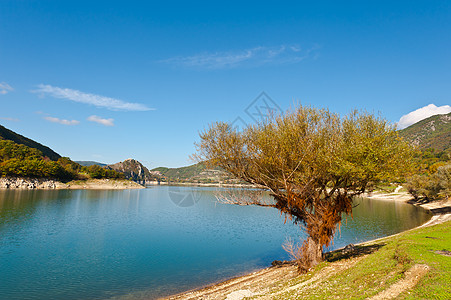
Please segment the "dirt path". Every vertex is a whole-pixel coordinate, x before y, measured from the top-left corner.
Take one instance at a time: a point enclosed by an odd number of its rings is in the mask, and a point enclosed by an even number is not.
[[[387,289],[383,291],[375,296],[370,298],[369,300],[374,300],[393,299],[403,292],[410,289],[414,287],[423,276],[428,272],[429,266],[422,264],[416,264],[407,271],[405,273],[405,278],[400,280],[392,285]]]

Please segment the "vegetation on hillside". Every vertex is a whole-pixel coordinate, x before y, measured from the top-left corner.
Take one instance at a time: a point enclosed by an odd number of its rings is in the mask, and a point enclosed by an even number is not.
[[[50,160],[57,161],[61,156],[57,153],[48,147],[14,132],[0,125],[0,140],[10,140],[18,144],[21,144],[27,146],[31,148],[35,148],[41,152],[43,156],[48,157]]]
[[[404,129],[399,131],[400,135],[414,145],[418,147],[422,150],[434,148],[435,152],[445,151],[447,149],[451,148],[451,113],[447,114],[439,115],[435,115],[420,121]]]
[[[444,199],[449,199],[451,196],[451,163],[449,163],[438,167],[434,173],[430,174],[423,174],[419,175],[417,174],[409,178],[406,186],[409,193],[417,199],[422,197],[427,200]]]
[[[296,110],[258,124],[249,126],[240,133],[227,123],[216,123],[200,134],[201,142],[197,146],[199,160],[224,169],[240,179],[268,189],[274,201],[268,202],[248,194],[241,197],[228,198],[229,203],[244,205],[256,205],[276,208],[295,223],[305,226],[308,237],[301,247],[294,247],[300,272],[307,270],[321,261],[323,247],[329,245],[343,216],[352,212],[353,197],[362,193],[373,184],[383,181],[399,181],[410,167],[411,147],[399,137],[397,131],[384,120],[370,114],[354,112],[343,118],[326,110],[300,106]]]
[[[160,167],[152,169],[151,172],[159,176],[160,176],[160,180],[175,183],[185,183],[183,182],[206,184],[214,184],[218,183],[225,184],[241,184],[245,182],[238,180],[231,174],[225,171],[224,169],[217,167],[208,168],[204,162],[200,162],[186,167],[174,168]]]
[[[14,176],[27,177],[50,178],[56,178],[64,180],[69,180],[72,178],[72,174],[64,169],[61,165],[56,162],[44,157],[43,156],[42,152],[36,149],[28,147],[24,145],[17,144],[12,141],[6,140],[0,140],[0,172],[1,176]]]
[[[124,178],[123,174],[94,165],[87,167],[82,166],[66,157],[60,157],[57,161],[53,161],[43,155],[43,153],[37,149],[28,147],[9,140],[0,140],[0,176],[13,176],[39,178],[50,178],[65,181],[69,181],[75,179],[100,178]]]
[[[197,163],[189,166],[176,168],[161,167],[155,168],[150,171],[154,172],[158,172],[163,176],[172,180],[177,181],[183,181],[194,177],[206,169],[206,168],[205,164],[201,163]]]
[[[400,131],[400,134],[411,143],[418,148],[414,158],[416,169],[416,174],[408,178],[406,186],[410,194],[417,198],[424,198],[425,200],[448,199],[451,195],[451,113],[446,115],[436,115],[414,124],[407,128]]]

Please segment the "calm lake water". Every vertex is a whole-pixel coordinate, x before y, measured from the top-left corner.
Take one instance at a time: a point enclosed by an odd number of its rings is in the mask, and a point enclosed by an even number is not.
[[[224,205],[216,202],[213,188],[179,187],[158,186],[142,190],[107,191],[103,190],[60,190],[0,191],[0,299],[151,299],[184,291],[269,266],[273,260],[288,259],[281,245],[288,236],[297,239],[304,237],[297,226],[283,222],[284,218],[275,209],[257,207]],[[337,232],[333,248],[339,248],[350,243],[356,243],[396,233],[422,224],[430,218],[423,210],[403,203],[358,199],[359,206],[354,210],[354,218],[342,226],[341,234]]]

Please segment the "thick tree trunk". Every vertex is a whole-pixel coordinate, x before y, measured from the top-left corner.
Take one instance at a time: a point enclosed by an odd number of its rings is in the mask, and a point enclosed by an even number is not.
[[[308,258],[309,264],[310,262],[310,267],[314,267],[315,266],[322,261],[322,245],[310,237],[308,237],[305,251]]]
[[[309,236],[302,246],[300,255],[298,261],[298,271],[301,273],[305,273],[318,264],[323,260],[322,245]]]

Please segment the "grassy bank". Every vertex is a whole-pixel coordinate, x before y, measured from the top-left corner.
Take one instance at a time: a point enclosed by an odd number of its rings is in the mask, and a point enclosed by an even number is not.
[[[294,286],[306,281],[316,273],[329,266],[333,266],[334,262],[350,263],[352,267],[336,272],[318,285],[313,282],[309,285],[302,286],[302,293],[296,290],[288,291],[277,295],[274,299],[364,299],[374,296],[387,289],[397,282],[406,277],[406,272],[417,264],[428,265],[428,271],[414,288],[400,293],[399,299],[451,299],[451,256],[442,255],[447,253],[442,251],[451,251],[451,221],[441,224],[424,228],[420,228],[374,243],[358,246],[352,254],[344,255],[340,252],[335,252],[328,255],[328,261],[324,262],[309,275],[299,276],[286,283],[287,286]]]
[[[356,246],[354,250],[348,253],[338,250],[328,254],[326,260],[306,275],[297,275],[294,266],[285,266],[277,268],[268,268],[246,276],[238,278],[200,290],[173,297],[173,299],[287,299],[387,299],[451,299],[451,242],[451,220],[447,222],[427,227],[421,227],[393,236]]]

